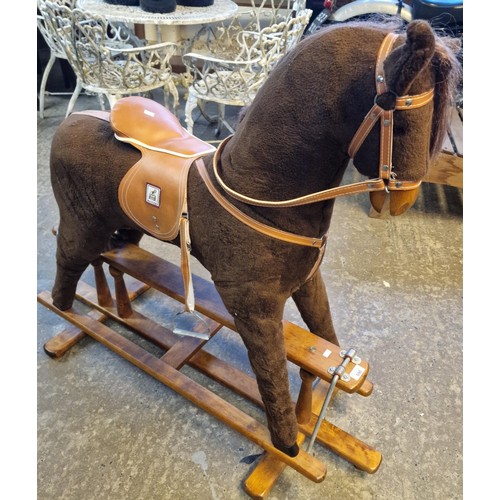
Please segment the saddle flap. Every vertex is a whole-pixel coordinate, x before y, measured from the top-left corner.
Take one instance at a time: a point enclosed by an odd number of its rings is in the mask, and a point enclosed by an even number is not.
[[[215,147],[192,135],[183,128],[176,116],[165,107],[153,100],[138,96],[130,96],[118,100],[113,107],[110,114],[110,123],[117,139],[121,141],[130,143],[136,146],[185,158],[195,158],[215,151]]]
[[[123,178],[119,186],[118,195],[120,206],[129,218],[154,237],[164,241],[171,241],[178,235],[181,216],[187,193],[187,178],[190,166],[193,162],[192,158],[183,158],[141,148],[142,157],[127,173]]]

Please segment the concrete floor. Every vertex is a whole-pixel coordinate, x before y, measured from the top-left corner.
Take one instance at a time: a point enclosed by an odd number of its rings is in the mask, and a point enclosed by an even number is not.
[[[366,195],[338,199],[335,206],[329,243],[322,267],[331,302],[335,325],[343,347],[354,347],[370,364],[374,393],[368,398],[340,393],[327,411],[326,419],[380,451],[384,461],[376,474],[365,474],[317,444],[314,454],[328,465],[327,478],[317,485],[289,468],[284,471],[268,498],[275,500],[297,499],[390,500],[449,500],[462,498],[462,290],[462,189],[424,184],[414,208],[400,218],[376,219],[368,217],[369,201]],[[38,387],[38,499],[43,500],[185,500],[235,500],[248,498],[241,485],[254,466],[252,456],[262,452],[258,447],[95,341],[86,338],[59,360],[48,358],[42,345],[68,325],[38,303],[37,373]],[[68,97],[48,96],[46,103],[46,118],[38,121],[38,292],[51,289],[55,273],[55,238],[50,232],[58,217],[49,181],[48,162],[51,139],[57,126],[63,121]],[[218,353],[250,374],[245,350],[235,335],[224,331],[208,344],[211,352]],[[136,303],[140,310],[153,314],[159,310],[166,325],[180,308],[152,291]],[[210,381],[208,386],[264,423],[262,412]],[[177,263],[178,249],[146,237],[143,246]],[[213,140],[213,130],[200,117],[194,133],[207,140]],[[80,96],[76,109],[99,108],[96,97]],[[298,390],[298,369],[290,364],[290,379],[294,395]],[[292,303],[286,309],[286,318],[302,324]],[[345,183],[362,179],[354,170],[347,171]],[[188,367],[182,370],[204,384],[204,379]],[[194,261],[195,272],[206,277],[206,272]],[[92,282],[92,275],[86,271],[85,280]]]

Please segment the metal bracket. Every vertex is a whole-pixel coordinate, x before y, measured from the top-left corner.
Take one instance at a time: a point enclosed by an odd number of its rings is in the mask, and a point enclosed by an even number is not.
[[[355,357],[359,360],[357,364],[362,360],[359,357],[355,356],[356,352],[353,348],[347,350],[343,350],[339,353],[342,358],[344,358],[341,364],[336,367],[329,367],[327,371],[334,376],[333,377],[324,401],[310,440],[308,445],[307,452],[310,453],[315,442],[319,429],[324,418],[325,411],[328,406],[335,387],[339,379],[341,378],[345,381],[350,380],[350,376],[345,373],[345,369],[349,362],[353,361]]]

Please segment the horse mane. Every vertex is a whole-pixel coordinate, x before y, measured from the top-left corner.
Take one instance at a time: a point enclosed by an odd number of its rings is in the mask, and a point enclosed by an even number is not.
[[[435,73],[435,88],[433,120],[431,134],[430,154],[433,161],[440,152],[447,133],[447,128],[452,105],[455,101],[458,84],[460,80],[462,72],[461,66],[456,54],[457,48],[456,40],[449,37],[436,35],[436,48],[432,63]]]

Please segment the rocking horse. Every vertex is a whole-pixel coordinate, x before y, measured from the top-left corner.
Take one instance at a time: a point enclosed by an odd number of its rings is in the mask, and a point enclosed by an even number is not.
[[[57,231],[57,273],[52,293],[41,292],[37,300],[75,325],[46,343],[45,351],[59,357],[87,333],[261,446],[268,453],[244,485],[249,495],[263,497],[287,464],[317,483],[325,478],[326,466],[308,452],[316,439],[360,468],[373,474],[380,466],[380,453],[322,419],[324,411],[335,389],[368,396],[373,388],[367,377],[369,366],[353,349],[340,350],[320,269],[336,196],[369,192],[373,206],[379,211],[388,196],[391,215],[403,213],[416,199],[420,182],[441,147],[459,68],[451,46],[435,35],[426,21],[413,21],[403,33],[386,23],[349,23],[328,28],[306,38],[279,63],[244,114],[234,134],[221,143],[216,151],[183,129],[172,114],[151,100],[134,96],[119,101],[111,112],[72,113],[60,126],[53,139],[50,162],[52,185],[61,215]],[[206,332],[193,327],[192,336],[180,336],[133,311],[130,302],[150,286],[185,303],[186,312],[203,314]],[[223,325],[235,330],[243,339],[257,382],[201,349]],[[186,362],[264,407],[267,428],[179,372]],[[181,247],[181,269],[138,247],[144,233]],[[158,359],[102,323],[108,317],[120,321],[167,352]],[[291,400],[286,359],[300,366],[303,385],[296,403]],[[284,304],[291,296],[310,332],[283,320]],[[350,158],[368,181],[339,186]],[[213,284],[190,274],[189,255],[194,256],[211,274]],[[96,290],[79,280],[89,263],[95,267]],[[88,316],[73,309],[75,297],[95,308]],[[115,298],[111,295],[103,269],[104,262],[115,281]],[[130,290],[125,289],[124,273],[136,279]],[[299,447],[310,436],[308,451]],[[313,390],[313,380],[321,379]]]

